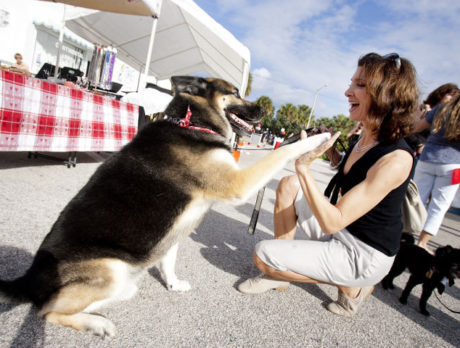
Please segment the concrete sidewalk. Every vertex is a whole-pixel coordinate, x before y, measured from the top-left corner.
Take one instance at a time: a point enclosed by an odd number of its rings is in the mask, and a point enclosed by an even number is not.
[[[255,195],[246,204],[235,207],[220,203],[215,205],[195,232],[180,245],[176,268],[178,276],[189,281],[193,288],[187,293],[168,292],[160,279],[158,270],[154,267],[139,281],[139,293],[130,301],[116,303],[100,310],[101,314],[112,320],[117,328],[117,336],[107,340],[48,323],[36,316],[33,307],[27,304],[16,306],[0,304],[0,348],[9,347],[460,347],[460,314],[450,313],[433,294],[427,305],[432,316],[426,318],[418,312],[418,301],[421,291],[420,285],[412,293],[406,306],[399,304],[398,298],[408,277],[407,272],[396,278],[396,290],[384,291],[379,285],[354,318],[341,318],[327,311],[324,306],[337,297],[337,289],[326,285],[293,284],[285,292],[272,291],[256,296],[243,295],[236,290],[236,286],[245,279],[258,273],[251,260],[254,246],[260,240],[272,238],[272,213],[276,187],[279,179],[294,172],[292,162],[267,185],[255,236],[246,233],[255,200]],[[64,206],[86,182],[99,164],[100,155],[81,154],[76,168],[67,169],[64,165],[44,159],[27,159],[26,153],[0,153],[0,275],[1,279],[12,279],[22,274],[28,267],[37,248]],[[438,235],[432,243],[432,247],[449,244],[460,248],[460,216],[448,214]],[[459,281],[439,298],[450,308],[460,311],[460,290]],[[318,184],[324,188],[333,173],[326,162],[317,160],[313,167]],[[267,154],[269,150],[243,149],[240,160],[241,165],[246,166]]]

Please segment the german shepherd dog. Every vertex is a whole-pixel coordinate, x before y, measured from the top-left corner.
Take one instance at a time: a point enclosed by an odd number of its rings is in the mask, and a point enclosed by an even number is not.
[[[109,319],[92,313],[97,308],[111,301],[131,298],[137,290],[136,281],[147,268],[157,263],[168,290],[185,291],[190,289],[189,283],[176,277],[174,270],[178,242],[192,232],[199,224],[214,201],[226,201],[237,204],[243,202],[269,181],[271,177],[289,161],[317,147],[330,138],[330,134],[317,135],[286,146],[272,152],[262,160],[244,169],[239,168],[232,155],[231,140],[232,130],[239,134],[252,130],[250,124],[259,121],[265,112],[262,108],[241,98],[237,89],[229,83],[219,79],[191,77],[172,77],[174,97],[164,112],[169,119],[147,124],[138,133],[133,140],[99,166],[88,182],[65,207],[40,246],[30,267],[22,277],[11,281],[0,281],[0,300],[11,302],[33,302],[42,316],[48,321],[103,336],[113,336],[116,328]]]
[[[410,277],[399,299],[400,303],[406,304],[409,296],[413,288],[418,284],[422,284],[422,293],[419,302],[419,309],[422,314],[429,316],[430,314],[426,308],[428,299],[436,288],[441,295],[444,291],[446,285],[453,286],[455,278],[460,276],[460,249],[453,248],[449,245],[437,248],[434,255],[432,255],[424,249],[414,244],[413,243],[413,237],[406,242],[402,242],[400,249],[396,257],[392,267],[388,274],[381,282],[384,289],[394,289],[393,280],[398,276],[407,268],[410,273]],[[444,278],[448,283],[444,283]]]

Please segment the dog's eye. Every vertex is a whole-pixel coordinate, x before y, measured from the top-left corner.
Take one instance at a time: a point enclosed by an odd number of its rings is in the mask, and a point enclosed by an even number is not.
[[[238,90],[235,90],[233,93],[234,96],[238,98],[240,98],[240,95]]]

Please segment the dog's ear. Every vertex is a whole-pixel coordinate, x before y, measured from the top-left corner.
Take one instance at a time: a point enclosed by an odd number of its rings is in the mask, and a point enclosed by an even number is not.
[[[200,77],[186,76],[172,76],[171,79],[174,94],[181,93],[186,93],[197,96],[204,96],[205,94],[208,83],[205,79]]]

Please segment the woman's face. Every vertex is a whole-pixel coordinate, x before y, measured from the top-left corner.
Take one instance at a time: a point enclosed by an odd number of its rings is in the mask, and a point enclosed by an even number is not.
[[[440,104],[442,103],[446,103],[450,101],[453,98],[453,94],[446,94],[442,99],[440,102]]]
[[[365,121],[367,116],[370,105],[371,99],[366,89],[366,79],[362,67],[358,67],[351,79],[351,83],[349,87],[345,92],[345,96],[347,97],[350,104],[349,115],[350,113],[350,119],[356,121]]]

